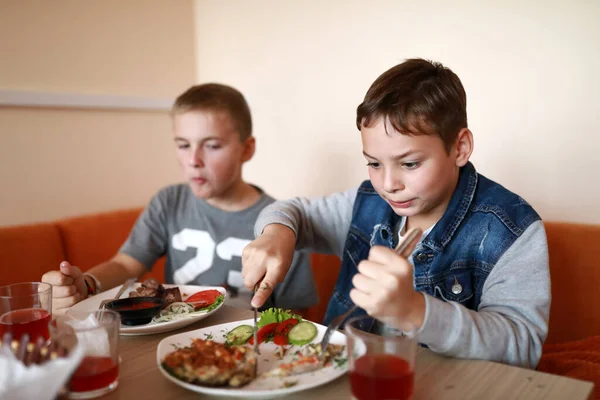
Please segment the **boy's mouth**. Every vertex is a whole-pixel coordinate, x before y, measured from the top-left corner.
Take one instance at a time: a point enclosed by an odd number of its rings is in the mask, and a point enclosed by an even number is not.
[[[392,201],[388,199],[389,204],[393,207],[398,208],[409,208],[412,204],[414,200],[414,199],[409,200],[404,202],[398,202]]]
[[[194,183],[199,184],[203,184],[207,182],[208,181],[204,178],[199,177],[195,177],[191,179]]]

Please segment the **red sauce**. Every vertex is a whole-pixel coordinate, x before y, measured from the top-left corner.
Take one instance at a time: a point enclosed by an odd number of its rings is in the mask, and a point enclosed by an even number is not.
[[[362,356],[355,361],[354,370],[350,372],[351,391],[354,397],[359,400],[407,400],[411,398],[413,392],[414,374],[407,361],[397,356],[384,354]]]
[[[160,304],[158,304],[153,302],[146,301],[120,307],[114,309],[116,310],[121,311],[135,310],[138,310],[155,307]]]
[[[85,356],[79,366],[73,375],[68,385],[70,391],[75,392],[85,392],[105,388],[117,380],[119,370],[118,366],[112,358],[108,357],[97,357]]]
[[[0,317],[0,338],[7,332],[11,332],[13,339],[20,340],[23,334],[27,333],[30,337],[30,341],[34,342],[40,336],[47,340],[50,338],[48,325],[51,319],[51,315],[47,310],[36,308],[30,308],[12,311],[4,314]]]

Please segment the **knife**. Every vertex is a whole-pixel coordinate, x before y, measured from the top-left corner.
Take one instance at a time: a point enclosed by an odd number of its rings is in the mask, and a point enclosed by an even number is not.
[[[253,340],[254,340],[253,344],[253,348],[256,355],[259,355],[260,353],[258,345],[258,338],[257,317],[257,308],[253,307],[254,313],[254,325]],[[254,290],[253,297],[259,287],[260,283],[257,283],[254,288]],[[256,362],[255,367],[256,369],[257,364]]]

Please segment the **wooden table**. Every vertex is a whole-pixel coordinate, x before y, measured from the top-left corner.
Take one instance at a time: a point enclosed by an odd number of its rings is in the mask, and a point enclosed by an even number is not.
[[[580,400],[593,399],[593,383],[586,382],[486,361],[453,359],[437,355],[426,349],[421,348],[417,357],[414,400],[423,399],[484,399],[488,400],[541,399],[548,400],[557,399]],[[120,351],[121,357],[119,387],[101,399],[147,400],[158,399],[173,399],[180,400],[206,398],[214,398],[183,389],[167,380],[159,371],[156,361],[156,346],[163,338],[178,333],[233,321],[252,318],[252,311],[224,305],[217,313],[186,328],[167,333],[147,336],[120,336]],[[311,399],[351,399],[351,394],[348,376],[346,375],[323,386],[285,397],[290,400]]]

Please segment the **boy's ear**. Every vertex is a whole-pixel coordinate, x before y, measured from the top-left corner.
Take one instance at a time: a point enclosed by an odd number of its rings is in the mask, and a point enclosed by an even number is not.
[[[474,143],[472,132],[467,128],[462,128],[459,132],[457,136],[454,149],[456,156],[455,162],[457,166],[461,167],[467,164],[473,151]]]
[[[246,162],[250,160],[253,156],[255,152],[256,146],[256,142],[255,137],[251,136],[245,140],[243,144],[244,148],[242,155],[242,162]]]

